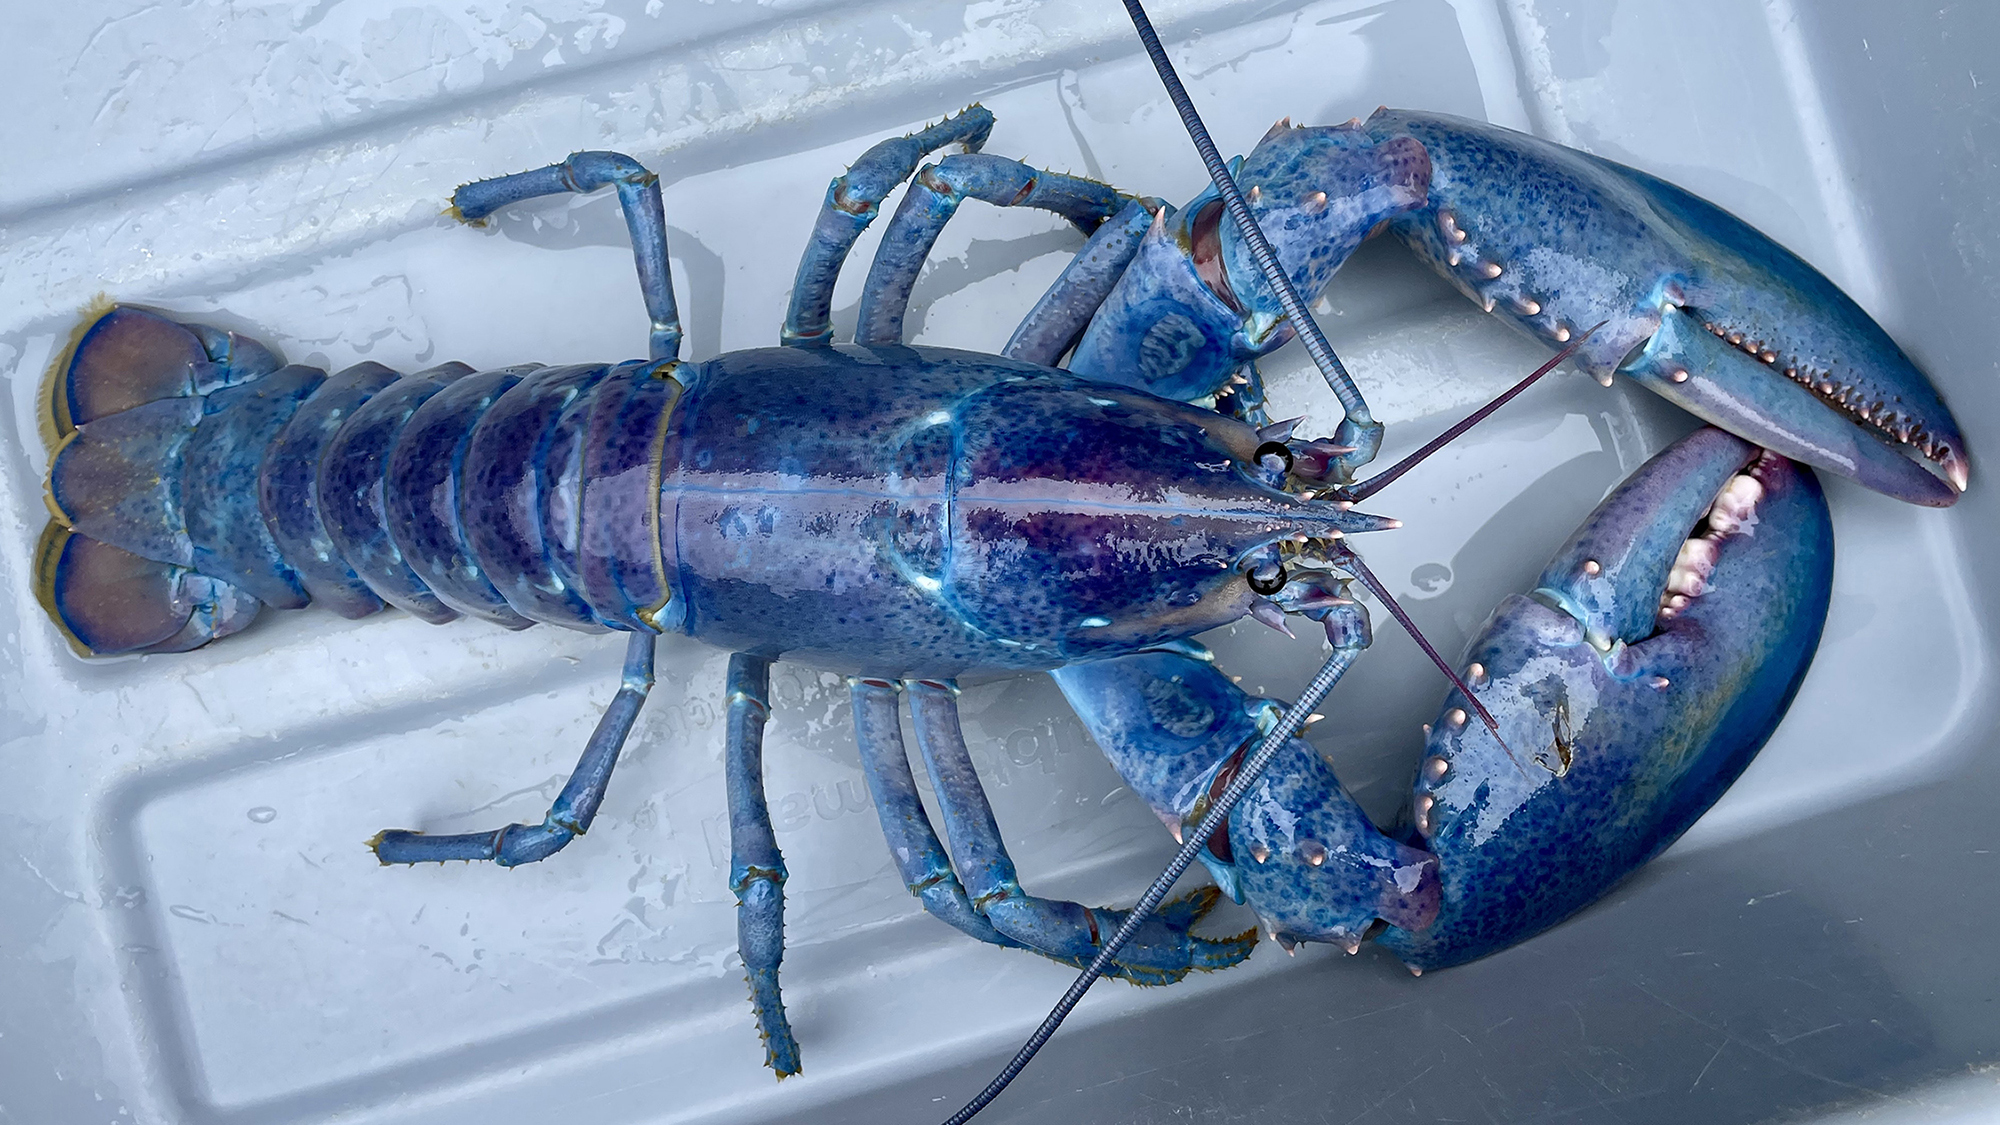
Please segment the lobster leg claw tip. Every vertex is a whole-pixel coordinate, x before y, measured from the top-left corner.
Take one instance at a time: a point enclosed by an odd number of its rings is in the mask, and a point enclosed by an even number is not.
[[[1247,960],[1259,942],[1259,931],[1254,928],[1228,938],[1214,939],[1195,937],[1193,941],[1193,968],[1203,971],[1212,971],[1228,968]]]

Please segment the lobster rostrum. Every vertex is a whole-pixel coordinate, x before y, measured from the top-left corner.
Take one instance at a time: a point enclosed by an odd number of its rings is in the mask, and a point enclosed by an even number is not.
[[[370,363],[333,374],[281,361],[257,342],[134,306],[110,307],[83,327],[50,383],[55,433],[37,590],[55,623],[85,655],[183,651],[244,628],[261,608],[322,602],[351,617],[392,605],[437,622],[460,615],[630,634],[623,684],[544,822],[452,837],[390,830],[370,842],[384,865],[472,858],[512,865],[544,859],[588,829],[651,680],[655,637],[673,631],[730,649],[725,759],[740,946],[769,1063],[781,1078],[800,1066],[779,989],[785,872],[761,786],[769,665],[779,658],[849,675],[862,765],[898,869],[929,912],[976,938],[1082,965],[1128,913],[1031,896],[1019,883],[963,741],[954,701],[957,679],[1048,670],[1124,777],[1179,835],[1200,821],[1279,709],[1234,685],[1192,637],[1248,615],[1283,630],[1297,617],[1323,626],[1335,678],[1371,639],[1348,583],[1370,580],[1346,538],[1397,524],[1353,508],[1371,489],[1350,484],[1380,437],[1356,394],[1331,440],[1264,419],[1254,362],[1290,337],[1273,294],[1209,192],[1179,209],[979,152],[992,118],[977,107],[923,131],[876,145],[830,186],[800,266],[780,346],[682,362],[657,178],[632,158],[602,152],[460,188],[453,210],[468,223],[533,196],[615,187],[624,207],[653,332],[647,361],[475,371],[452,363],[406,376]],[[1279,941],[1383,942],[1416,968],[1474,958],[1562,920],[1671,841],[1718,796],[1776,725],[1816,646],[1831,576],[1827,513],[1811,473],[1736,437],[1704,430],[1662,454],[1606,500],[1529,596],[1497,611],[1432,736],[1409,814],[1386,832],[1369,821],[1311,745],[1294,738],[1202,854],[1221,890],[1253,906]],[[1926,503],[1949,502],[1966,478],[1958,433],[1920,373],[1820,275],[1731,218],[1628,170],[1467,121],[1382,113],[1364,125],[1274,129],[1236,169],[1289,279],[1315,296],[1355,245],[1386,223],[1479,298],[1552,339],[1607,321],[1579,357],[1698,400],[1744,437]],[[966,197],[1060,213],[1091,237],[999,356],[901,343],[908,292],[938,232]],[[1111,970],[1144,984],[1240,962],[1257,939],[1192,934],[1219,889],[1203,889],[1146,918]],[[832,344],[832,286],[858,235],[907,181],[868,277],[855,344]],[[1467,169],[1502,152],[1561,186],[1469,187]],[[926,814],[901,737],[905,695],[946,834]],[[1796,371],[1842,378],[1835,393],[1806,387]],[[955,144],[967,149],[918,171],[924,154]]]

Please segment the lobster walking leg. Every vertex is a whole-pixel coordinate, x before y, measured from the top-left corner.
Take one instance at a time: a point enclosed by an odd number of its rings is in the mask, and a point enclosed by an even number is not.
[[[1146,231],[1164,205],[1158,200],[1136,198],[1098,228],[1018,327],[1001,353],[1011,358],[1052,366],[1081,334],[1136,255]]]
[[[862,344],[901,344],[904,319],[913,285],[938,236],[965,198],[976,198],[999,207],[1029,206],[1061,215],[1089,235],[1120,209],[1127,198],[1109,186],[1092,180],[1036,169],[1017,160],[985,154],[954,154],[917,172],[882,238],[863,291],[855,342]]]
[[[616,152],[587,151],[575,153],[560,163],[529,171],[478,181],[460,187],[453,195],[453,214],[462,221],[476,225],[501,207],[538,196],[591,192],[607,185],[616,187],[631,239],[642,292],[650,319],[650,358],[660,360],[678,357],[682,334],[674,295],[658,176],[634,159]]]
[[[731,833],[731,888],[738,898],[739,953],[745,964],[755,1016],[767,1053],[767,1064],[782,1078],[800,1072],[799,1052],[784,1009],[777,973],[783,956],[783,885],[788,876],[775,838],[763,786],[762,741],[768,711],[769,660],[742,653],[732,654],[728,674],[728,701],[725,763]]]
[[[911,892],[920,898],[929,913],[971,936],[999,946],[1016,947],[1017,943],[998,932],[971,902],[931,824],[916,789],[902,737],[896,686],[882,680],[856,679],[851,682],[855,726],[864,771],[889,847]]]
[[[976,104],[957,115],[908,136],[882,141],[868,149],[845,174],[832,181],[799,266],[780,340],[785,344],[813,346],[831,341],[830,313],[834,284],[857,237],[878,215],[880,203],[892,189],[911,177],[921,159],[929,153],[955,143],[974,153],[984,144],[994,123],[992,113]]]
[[[1088,963],[1104,940],[1120,926],[1130,911],[1087,907],[1077,903],[1031,896],[1022,889],[963,739],[953,688],[927,680],[907,683],[919,747],[931,776],[951,842],[951,857],[977,907],[1001,934],[1052,959],[1080,966]],[[1236,964],[1248,956],[1256,941],[1254,932],[1219,941],[1192,936],[1187,930],[1212,907],[1220,895],[1212,888],[1204,888],[1162,908],[1123,949],[1111,973],[1144,984],[1169,984],[1193,969],[1210,970]]]
[[[634,633],[629,640],[620,689],[598,723],[577,766],[540,825],[510,824],[496,831],[449,835],[429,835],[409,830],[385,830],[369,842],[383,865],[452,860],[491,860],[505,867],[535,862],[555,853],[589,828],[599,808],[623,744],[653,684],[655,635]]]

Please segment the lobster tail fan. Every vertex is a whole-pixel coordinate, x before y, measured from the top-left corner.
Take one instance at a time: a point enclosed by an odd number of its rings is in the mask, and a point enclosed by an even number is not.
[[[244,628],[255,618],[261,603],[233,586],[175,565],[146,558],[70,530],[53,520],[45,528],[36,556],[35,589],[39,601],[80,654],[96,656],[186,650]]]
[[[319,382],[318,371],[298,368],[290,378],[265,379],[280,363],[264,345],[221,329],[179,323],[148,309],[108,305],[84,327],[51,376],[45,421],[55,439],[44,496],[53,518],[43,534],[36,567],[37,596],[79,651],[89,655],[185,650],[247,626],[265,601],[294,606],[304,601],[255,507],[255,461],[301,397]]]
[[[57,440],[66,437],[78,426],[152,401],[193,396],[253,379],[279,367],[278,360],[262,343],[209,326],[180,324],[148,309],[115,305],[83,327],[53,374],[48,419]]]
[[[203,401],[195,397],[152,401],[86,424],[85,428],[73,430],[53,453],[46,482],[46,499],[52,513],[67,528],[149,559],[186,566],[192,563],[193,549],[182,508],[183,453],[203,414]]]

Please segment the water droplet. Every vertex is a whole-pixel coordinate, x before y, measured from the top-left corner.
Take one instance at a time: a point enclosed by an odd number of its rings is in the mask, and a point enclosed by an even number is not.
[[[247,811],[248,819],[255,823],[264,824],[272,822],[277,815],[276,809],[266,806],[258,806]]]

